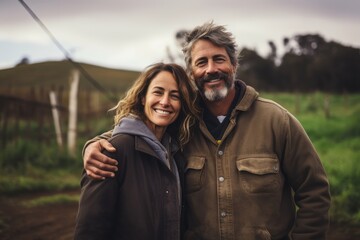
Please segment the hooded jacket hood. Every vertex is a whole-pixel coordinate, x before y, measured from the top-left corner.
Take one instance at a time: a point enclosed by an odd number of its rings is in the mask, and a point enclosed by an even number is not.
[[[170,149],[171,138],[166,132],[164,135],[161,142],[157,139],[153,132],[148,128],[142,120],[135,116],[130,116],[122,119],[118,125],[116,125],[113,131],[112,136],[119,134],[127,134],[131,135],[138,136],[144,140],[154,151],[159,159],[169,168],[170,168],[168,153],[167,149]],[[175,148],[171,148],[174,152],[179,148]]]

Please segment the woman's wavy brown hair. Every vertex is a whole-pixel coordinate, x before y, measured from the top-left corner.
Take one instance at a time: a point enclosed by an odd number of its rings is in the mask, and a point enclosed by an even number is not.
[[[142,72],[133,85],[127,92],[124,98],[118,102],[118,104],[110,110],[116,110],[114,121],[115,125],[119,124],[122,118],[130,115],[134,115],[145,121],[147,118],[144,111],[144,107],[141,100],[146,94],[151,81],[162,71],[166,71],[172,74],[178,86],[181,103],[181,110],[177,119],[167,127],[167,132],[179,141],[181,147],[189,141],[191,136],[191,127],[195,125],[198,121],[199,112],[196,106],[196,94],[191,85],[188,77],[184,69],[179,65],[172,63],[164,64],[166,63],[156,63],[148,67]]]

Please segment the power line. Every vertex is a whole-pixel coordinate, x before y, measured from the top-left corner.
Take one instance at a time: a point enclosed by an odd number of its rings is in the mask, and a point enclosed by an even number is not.
[[[85,70],[82,65],[77,62],[73,60],[68,52],[60,43],[44,24],[24,1],[25,0],[18,0],[32,17],[40,26],[47,34],[60,51],[64,54],[65,58],[74,66],[78,69],[85,78],[87,80],[97,89],[105,95],[110,100],[115,103],[117,102],[117,98],[111,94],[103,87]]]

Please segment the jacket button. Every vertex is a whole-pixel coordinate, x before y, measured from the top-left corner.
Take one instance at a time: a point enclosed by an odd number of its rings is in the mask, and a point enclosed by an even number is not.
[[[220,150],[219,152],[218,150],[218,155],[221,156],[225,153],[224,152]]]
[[[221,217],[226,217],[226,212],[222,212],[220,213]]]
[[[170,192],[167,190],[164,192],[167,194]]]
[[[224,177],[219,177],[219,181],[222,182],[224,181]]]

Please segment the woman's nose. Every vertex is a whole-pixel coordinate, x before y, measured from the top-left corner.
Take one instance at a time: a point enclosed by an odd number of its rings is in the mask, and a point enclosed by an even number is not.
[[[166,95],[163,95],[160,101],[160,104],[165,106],[169,105],[169,96],[165,94]]]

